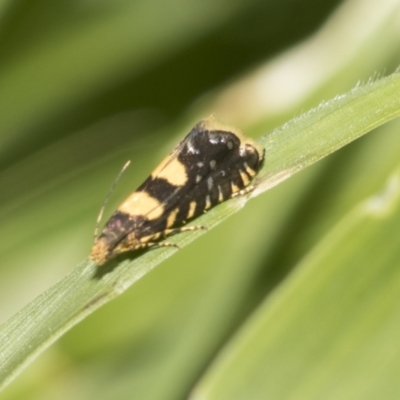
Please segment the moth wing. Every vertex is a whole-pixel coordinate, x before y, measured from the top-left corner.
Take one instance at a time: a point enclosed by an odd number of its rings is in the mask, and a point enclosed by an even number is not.
[[[176,208],[186,198],[190,197],[192,189],[212,173],[214,169],[221,165],[229,166],[229,160],[238,150],[240,146],[240,139],[233,133],[217,129],[213,130],[211,126],[206,125],[202,122],[196,125],[191,131],[176,147],[155,169],[152,173],[124,204],[129,204],[129,210],[131,214],[136,212],[145,219],[152,220],[167,215],[169,210]],[[140,197],[140,206],[136,209],[130,205],[135,197]]]

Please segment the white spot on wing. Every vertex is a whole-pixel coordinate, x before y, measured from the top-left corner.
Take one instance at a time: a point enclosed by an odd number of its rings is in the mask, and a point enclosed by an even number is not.
[[[192,142],[190,141],[188,141],[187,144],[187,149],[188,153],[193,154],[199,154],[200,152],[199,150],[194,147]]]
[[[222,202],[224,199],[222,189],[220,185],[218,185],[218,202]]]
[[[214,181],[213,183],[213,178],[211,176],[207,179],[207,183],[208,189],[210,192],[213,187]]]
[[[211,160],[209,164],[211,169],[215,169],[216,167],[216,161],[215,160]]]
[[[209,139],[210,143],[214,144],[218,144],[219,142],[219,140],[217,136],[211,136]]]

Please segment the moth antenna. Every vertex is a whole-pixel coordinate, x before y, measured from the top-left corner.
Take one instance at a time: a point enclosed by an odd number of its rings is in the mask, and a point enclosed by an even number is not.
[[[96,240],[98,236],[99,225],[103,216],[105,208],[116,186],[122,175],[128,167],[130,165],[130,161],[127,161],[117,176],[109,190],[104,200],[101,208],[96,221],[96,224],[94,232],[94,239]]]

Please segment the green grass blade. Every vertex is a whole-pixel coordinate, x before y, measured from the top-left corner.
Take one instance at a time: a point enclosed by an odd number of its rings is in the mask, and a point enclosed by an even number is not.
[[[73,107],[126,80],[142,73],[153,65],[161,62],[200,37],[210,32],[218,23],[222,23],[246,8],[246,2],[241,1],[232,3],[195,1],[190,3],[174,0],[161,12],[155,12],[159,7],[158,1],[119,1],[89,6],[80,3],[64,5],[66,13],[49,9],[48,13],[57,19],[47,21],[47,12],[39,13],[38,22],[48,21],[47,35],[38,37],[35,41],[36,29],[27,32],[23,37],[21,48],[13,49],[18,56],[10,56],[1,64],[0,85],[0,151],[2,163],[16,147],[21,146],[21,138],[28,138],[33,127],[62,112],[69,107]],[[29,51],[24,48],[27,34],[29,38]],[[69,20],[68,15],[76,16]]]
[[[258,310],[237,336],[226,348],[194,391],[192,400],[272,399],[276,400],[297,399],[356,400],[397,399],[400,388],[398,376],[400,370],[398,337],[400,324],[398,306],[400,283],[400,230],[400,169],[397,169],[381,192],[374,195],[354,208],[305,258],[290,277]]]
[[[262,139],[266,149],[266,161],[265,166],[259,175],[261,183],[259,189],[266,190],[356,139],[366,133],[388,121],[400,115],[399,105],[400,75],[398,73],[364,86],[359,86],[348,93],[325,103],[276,130]]]
[[[106,274],[96,277],[96,266],[90,262],[84,262],[75,269],[65,278],[44,293],[0,327],[0,380],[3,386],[16,376],[18,372],[66,331],[93,311],[123,292],[141,277],[161,262],[173,254],[175,250],[167,248],[147,252],[129,261],[125,260],[116,268],[108,270]],[[257,195],[378,126],[400,115],[400,74],[395,74],[381,80],[358,87],[347,94],[339,97],[298,118],[259,140],[266,148],[266,163],[256,179],[257,188],[251,195]],[[228,202],[196,220],[196,224],[203,224],[211,228],[242,207],[247,199],[239,198]],[[175,239],[180,246],[185,246],[203,232],[195,232],[189,235],[181,235]]]

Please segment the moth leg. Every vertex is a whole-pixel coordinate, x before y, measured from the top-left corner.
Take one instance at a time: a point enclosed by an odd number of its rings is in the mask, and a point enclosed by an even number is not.
[[[209,229],[205,226],[201,225],[198,225],[194,226],[185,226],[171,229],[167,229],[164,231],[163,232],[163,236],[165,237],[180,233],[185,232],[193,231],[198,230],[205,230]]]
[[[199,230],[207,230],[207,227],[200,225],[196,225],[198,226],[187,226],[171,229],[166,229],[166,230],[162,232],[162,236],[165,237],[174,235],[179,233],[192,231]],[[174,247],[180,250],[180,246],[174,243],[172,243],[167,241],[165,242],[155,242],[149,243],[149,245],[157,247]]]
[[[154,243],[153,246],[156,247],[173,247],[177,249],[180,249],[180,246],[174,243],[170,242],[162,242],[158,243]]]
[[[255,187],[251,185],[239,191],[232,194],[231,197],[232,198],[243,195],[247,194],[253,191],[255,188]]]
[[[135,247],[138,249],[144,249],[154,247],[173,247],[178,249],[180,248],[177,244],[170,242],[147,242],[149,243],[144,243]]]
[[[172,247],[179,248],[179,246],[173,243],[169,242],[159,242],[160,239],[165,236],[163,231],[158,233],[141,238],[140,243],[134,235],[131,237],[128,235],[124,241],[123,246],[117,247],[118,253],[122,253],[128,251],[132,251],[142,249],[147,249],[153,247]]]
[[[172,247],[180,249],[180,246],[174,243],[166,241],[161,243],[159,240],[168,236],[183,232],[198,230],[203,229],[208,229],[204,226],[186,226],[178,228],[169,229],[144,237],[140,238],[139,242],[135,234],[129,235],[125,238],[123,242],[113,249],[112,254],[110,258],[122,253],[129,252],[141,249],[147,249],[155,247]]]

